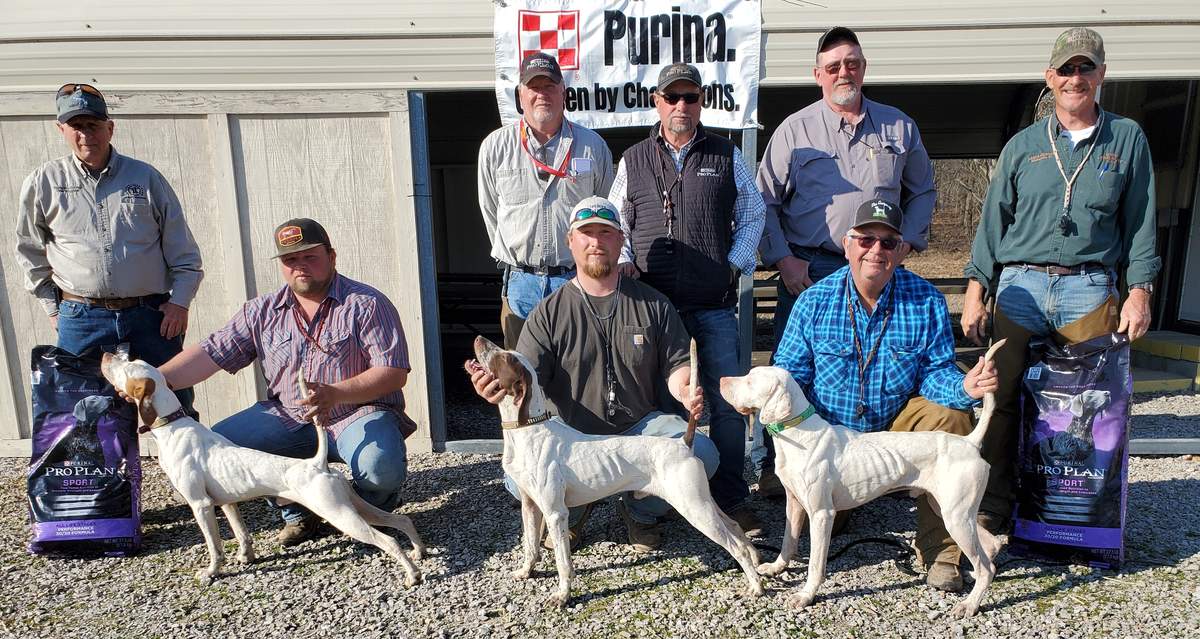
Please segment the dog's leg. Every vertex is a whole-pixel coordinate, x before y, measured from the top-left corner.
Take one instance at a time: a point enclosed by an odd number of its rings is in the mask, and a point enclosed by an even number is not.
[[[515,579],[521,580],[529,578],[537,563],[540,558],[541,539],[543,524],[541,512],[533,500],[521,491],[522,538],[523,556],[522,565],[511,573]]]
[[[421,581],[421,575],[419,571],[394,538],[377,530],[367,523],[350,504],[352,500],[348,498],[343,499],[343,494],[335,488],[315,499],[316,495],[308,494],[303,504],[318,516],[324,519],[347,535],[361,542],[376,546],[401,563],[406,573],[405,587],[413,587]],[[353,494],[347,485],[345,492]]]
[[[414,561],[419,561],[425,557],[426,547],[409,517],[402,514],[385,511],[369,503],[350,488],[348,492],[352,505],[358,513],[368,523],[374,526],[384,526],[399,530],[407,537],[414,548],[409,554],[410,558]]]
[[[565,505],[564,496],[561,492],[557,496],[557,508],[544,508],[543,513],[548,530],[547,534],[554,539],[554,552],[559,580],[558,590],[548,599],[548,604],[553,607],[565,608],[570,596],[570,586],[574,576],[572,563],[570,555],[570,546],[568,528],[569,513]]]
[[[958,603],[951,611],[951,616],[957,620],[974,615],[980,606],[986,591],[995,576],[995,568],[980,541],[977,531],[980,527],[975,521],[975,513],[967,506],[942,511],[944,524],[948,532],[971,563],[975,573],[975,584],[965,600]]]
[[[767,576],[776,576],[786,571],[789,562],[794,555],[798,546],[798,542],[806,517],[802,503],[785,485],[786,503],[786,519],[780,553],[776,560],[769,564],[764,564],[758,567],[758,573]]]
[[[252,539],[240,514],[237,503],[232,503],[221,506],[239,546],[239,551],[235,558],[238,563],[248,564],[254,561],[255,557]]]
[[[996,557],[1003,546],[1002,541],[985,528],[976,523],[976,531],[987,558],[994,563]]]
[[[833,523],[836,513],[828,502],[816,507],[808,514],[810,535],[810,553],[807,580],[801,591],[789,597],[788,605],[796,609],[807,607],[815,600],[816,593],[824,579],[828,553]]]
[[[197,578],[203,586],[208,586],[218,574],[224,562],[224,552],[221,538],[215,515],[215,510],[211,502],[206,500],[192,504],[192,510],[208,549],[210,561],[209,566],[197,572]]]

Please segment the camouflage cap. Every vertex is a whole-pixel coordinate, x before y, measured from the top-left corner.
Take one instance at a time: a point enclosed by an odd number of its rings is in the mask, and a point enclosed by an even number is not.
[[[1083,27],[1075,27],[1065,31],[1059,35],[1053,47],[1049,64],[1049,68],[1058,68],[1075,56],[1084,56],[1098,66],[1103,65],[1105,60],[1105,56],[1103,40],[1099,33],[1091,29]]]

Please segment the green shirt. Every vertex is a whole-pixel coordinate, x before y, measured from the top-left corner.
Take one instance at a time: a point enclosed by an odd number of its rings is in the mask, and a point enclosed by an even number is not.
[[[989,187],[965,275],[982,283],[990,291],[1003,265],[1014,263],[1074,265],[1095,262],[1125,272],[1128,285],[1153,281],[1161,263],[1155,252],[1155,228],[1156,222],[1154,174],[1148,143],[1139,126],[1131,120],[1102,111],[1103,120],[1090,137],[1075,145],[1065,136],[1055,116],[1051,115],[1050,125],[1063,169],[1069,178],[1087,155],[1091,143],[1096,146],[1074,183],[1069,213],[1070,225],[1066,234],[1060,225],[1066,182],[1057,167],[1047,134],[1047,120],[1039,120],[1014,136],[1002,150]]]

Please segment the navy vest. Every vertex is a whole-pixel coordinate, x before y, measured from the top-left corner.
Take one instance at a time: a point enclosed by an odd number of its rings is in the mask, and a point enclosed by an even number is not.
[[[734,145],[725,138],[707,133],[703,126],[698,127],[695,141],[685,157],[682,174],[676,173],[674,160],[658,138],[658,125],[654,125],[648,138],[628,149],[623,156],[628,184],[622,211],[631,230],[631,242],[642,281],[662,292],[681,312],[730,307],[736,303],[736,283],[727,260],[732,241],[735,204],[737,193],[733,169]],[[673,217],[664,212],[664,191],[668,192],[673,208]]]

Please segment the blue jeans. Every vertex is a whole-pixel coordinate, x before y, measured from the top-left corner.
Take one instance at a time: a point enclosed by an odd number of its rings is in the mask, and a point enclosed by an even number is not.
[[[355,493],[380,509],[391,511],[400,501],[400,490],[406,477],[406,448],[398,416],[390,411],[382,410],[370,413],[353,421],[334,439],[329,433],[329,460],[346,463],[349,467]],[[310,424],[289,432],[287,422],[268,412],[271,403],[264,400],[215,424],[211,429],[238,445],[289,458],[311,457],[316,451],[317,442],[315,430]],[[308,514],[308,510],[295,502],[279,508],[285,522],[296,522]]]
[[[1038,337],[1047,337],[1057,330],[1074,322],[1097,308],[1115,293],[1116,277],[1103,267],[1084,271],[1074,275],[1052,275],[1023,266],[1005,266],[1001,273],[997,289],[996,301],[997,309],[1009,319]]]
[[[648,414],[626,431],[617,436],[639,435],[678,438],[682,438],[686,432],[687,421],[677,415],[655,411]],[[640,523],[652,524],[670,511],[670,505],[659,497],[650,496],[640,499],[635,499],[629,494],[625,494],[621,496],[631,517]],[[707,476],[711,479],[717,471],[719,460],[717,448],[709,438],[697,432],[693,441],[693,452],[702,461]],[[577,524],[587,507],[581,505],[569,509],[568,526]],[[520,500],[520,493],[515,483],[509,475],[504,474],[504,487],[516,499]]]
[[[720,377],[744,375],[739,362],[740,343],[736,316],[732,308],[691,311],[680,313],[686,329],[696,341],[701,387],[709,408],[710,420],[709,435],[719,453],[720,464],[710,482],[710,487],[715,503],[726,512],[733,512],[749,498],[749,488],[744,476],[747,433],[746,419],[734,410],[720,394]]]
[[[845,258],[828,252],[803,248],[793,248],[794,256],[809,262],[808,272],[810,280],[816,283],[848,264]],[[755,420],[753,436],[754,443],[751,449],[752,466],[757,469],[760,476],[764,470],[773,471],[775,457],[773,441],[766,436],[759,421]],[[774,345],[773,350],[777,350],[785,331],[793,307],[797,298],[788,291],[781,278],[777,286],[777,302],[774,320]]]
[[[561,275],[539,275],[511,269],[505,283],[505,294],[509,307],[513,314],[523,319],[527,318],[537,304],[574,277],[575,271],[570,271]]]
[[[169,340],[160,335],[163,313],[158,310],[159,306],[169,300],[169,295],[164,294],[145,297],[141,304],[122,310],[111,310],[65,299],[60,302],[57,328],[58,336],[57,347],[79,354],[95,346],[113,346],[125,342],[129,342],[131,358],[141,359],[154,366],[160,366],[181,351],[184,339],[181,335]],[[189,388],[174,391],[185,410],[194,415],[193,408],[194,390]]]

